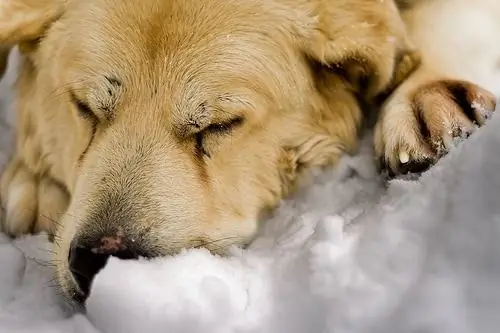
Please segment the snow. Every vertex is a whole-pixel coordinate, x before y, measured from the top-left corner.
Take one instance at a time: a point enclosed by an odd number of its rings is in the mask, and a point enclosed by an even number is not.
[[[345,158],[337,168],[316,173],[314,182],[283,202],[265,224],[255,242],[246,250],[234,249],[229,257],[217,257],[202,249],[188,250],[176,256],[148,261],[122,261],[112,258],[102,272],[97,275],[88,300],[86,313],[74,312],[54,288],[50,246],[43,235],[27,237],[13,241],[0,234],[0,332],[17,333],[47,332],[109,333],[114,332],[293,333],[297,332],[376,333],[419,332],[488,333],[498,332],[500,304],[500,213],[500,177],[496,176],[500,168],[500,116],[496,115],[484,128],[462,143],[417,181],[397,180],[386,186],[374,170],[369,142],[365,142],[359,155]],[[0,165],[5,162],[7,150],[10,146],[9,119],[0,124]],[[0,107],[5,111],[8,100],[5,83],[0,86]]]

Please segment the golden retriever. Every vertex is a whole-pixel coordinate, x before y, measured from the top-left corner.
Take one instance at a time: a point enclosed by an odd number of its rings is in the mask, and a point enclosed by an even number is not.
[[[15,90],[17,119],[16,149],[1,178],[1,201],[4,213],[3,231],[13,236],[42,230],[54,235],[57,280],[68,297],[78,301],[86,299],[92,279],[111,255],[123,258],[152,257],[173,254],[183,248],[203,246],[222,255],[229,245],[248,243],[256,232],[260,215],[273,207],[291,191],[309,168],[333,165],[344,153],[354,153],[365,111],[383,101],[374,136],[376,159],[393,174],[423,170],[446,152],[455,136],[466,136],[486,121],[496,106],[493,94],[447,70],[446,60],[467,67],[459,54],[453,59],[441,59],[443,36],[434,34],[435,23],[427,17],[453,15],[453,8],[473,5],[467,0],[396,1],[346,0],[4,0],[0,5],[0,58],[5,59],[9,48],[17,45],[22,56]],[[500,2],[481,0],[477,3],[498,11]]]

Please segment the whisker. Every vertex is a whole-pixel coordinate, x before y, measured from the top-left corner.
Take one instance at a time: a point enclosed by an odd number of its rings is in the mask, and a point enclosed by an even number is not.
[[[42,105],[46,105],[45,104],[50,102],[54,99],[68,93],[71,87],[75,85],[76,84],[81,82],[81,80],[76,80],[74,81],[69,81],[56,87],[45,96],[44,97],[42,101]],[[77,88],[73,87],[72,91],[75,92],[79,92],[84,91],[83,88]]]
[[[30,261],[35,263],[40,266],[47,267],[52,267],[52,268],[56,267],[56,264],[50,261],[45,261],[37,259],[32,257],[26,256],[26,259],[30,260]]]
[[[37,247],[37,250],[47,252],[52,254],[56,254],[56,252],[52,250],[48,249],[42,248]]]
[[[44,214],[38,214],[38,217],[39,216],[46,219],[52,223],[56,226],[56,229],[51,232],[50,235],[54,240],[54,244],[59,245],[55,240],[61,240],[61,237],[56,234],[57,228],[62,228],[63,226],[62,222],[56,219],[51,217]],[[22,208],[26,211],[37,214],[38,210],[36,209]],[[69,212],[65,212],[62,214],[78,220],[78,217],[68,213]]]
[[[234,244],[225,244],[227,245],[223,245],[216,247],[212,247],[211,250],[210,248],[211,252],[219,253],[221,250],[225,250],[224,251],[228,248]]]
[[[56,225],[58,227],[62,227],[62,223],[59,221],[53,218],[52,218],[49,216],[43,214],[39,214],[39,216],[44,218],[48,220],[52,223]]]
[[[237,239],[241,237],[235,236],[228,236],[230,237],[221,238],[214,240],[208,242],[201,240],[199,242],[203,243],[194,247],[195,248],[199,248],[204,247],[208,245],[212,245],[220,242],[233,239]]]

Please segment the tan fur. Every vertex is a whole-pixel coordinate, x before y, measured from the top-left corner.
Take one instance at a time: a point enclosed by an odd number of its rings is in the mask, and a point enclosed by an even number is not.
[[[353,0],[172,0],[136,0],[37,1],[11,0],[0,5],[0,43],[10,46],[19,44],[23,57],[16,89],[17,147],[1,179],[0,194],[6,217],[3,229],[13,235],[42,230],[56,233],[57,279],[68,296],[78,291],[67,264],[70,241],[93,242],[119,233],[150,256],[172,254],[184,247],[203,246],[223,254],[228,245],[248,243],[257,229],[259,216],[293,190],[301,176],[308,168],[334,164],[342,154],[354,152],[362,116],[360,101],[371,103],[379,96],[393,92],[384,106],[376,131],[375,146],[378,156],[397,170],[399,151],[406,148],[414,161],[437,155],[424,139],[416,121],[416,108],[425,113],[435,142],[442,140],[448,121],[469,124],[461,109],[452,103],[455,78],[432,69],[440,66],[426,56],[425,40],[418,40],[418,51],[413,44],[412,31],[425,28],[426,21],[412,21],[411,14],[419,4],[405,3],[403,16],[393,1]],[[492,96],[473,84],[463,83],[472,101],[489,108],[493,107]],[[197,135],[205,132],[203,149],[197,148]],[[435,105],[443,102],[451,108],[435,109]],[[234,127],[213,127],[233,121]]]

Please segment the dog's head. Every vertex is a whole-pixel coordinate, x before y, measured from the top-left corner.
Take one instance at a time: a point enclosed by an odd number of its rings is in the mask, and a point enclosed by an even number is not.
[[[58,279],[68,295],[78,295],[88,290],[85,272],[71,271],[68,259],[102,267],[109,253],[124,257],[170,255],[185,247],[204,246],[216,252],[224,252],[228,245],[245,243],[255,234],[260,214],[277,203],[293,186],[302,170],[310,166],[328,164],[354,145],[360,114],[354,95],[361,92],[370,96],[381,91],[389,82],[401,41],[401,23],[390,19],[396,10],[390,2],[353,1],[365,6],[358,10],[352,1],[338,1],[336,5],[314,0],[205,0],[140,0],[134,1],[84,0],[12,0],[0,8],[0,42],[11,45],[18,44],[25,55],[18,84],[19,105],[36,132],[43,161],[40,168],[65,186],[71,194],[71,203],[56,233]]]

